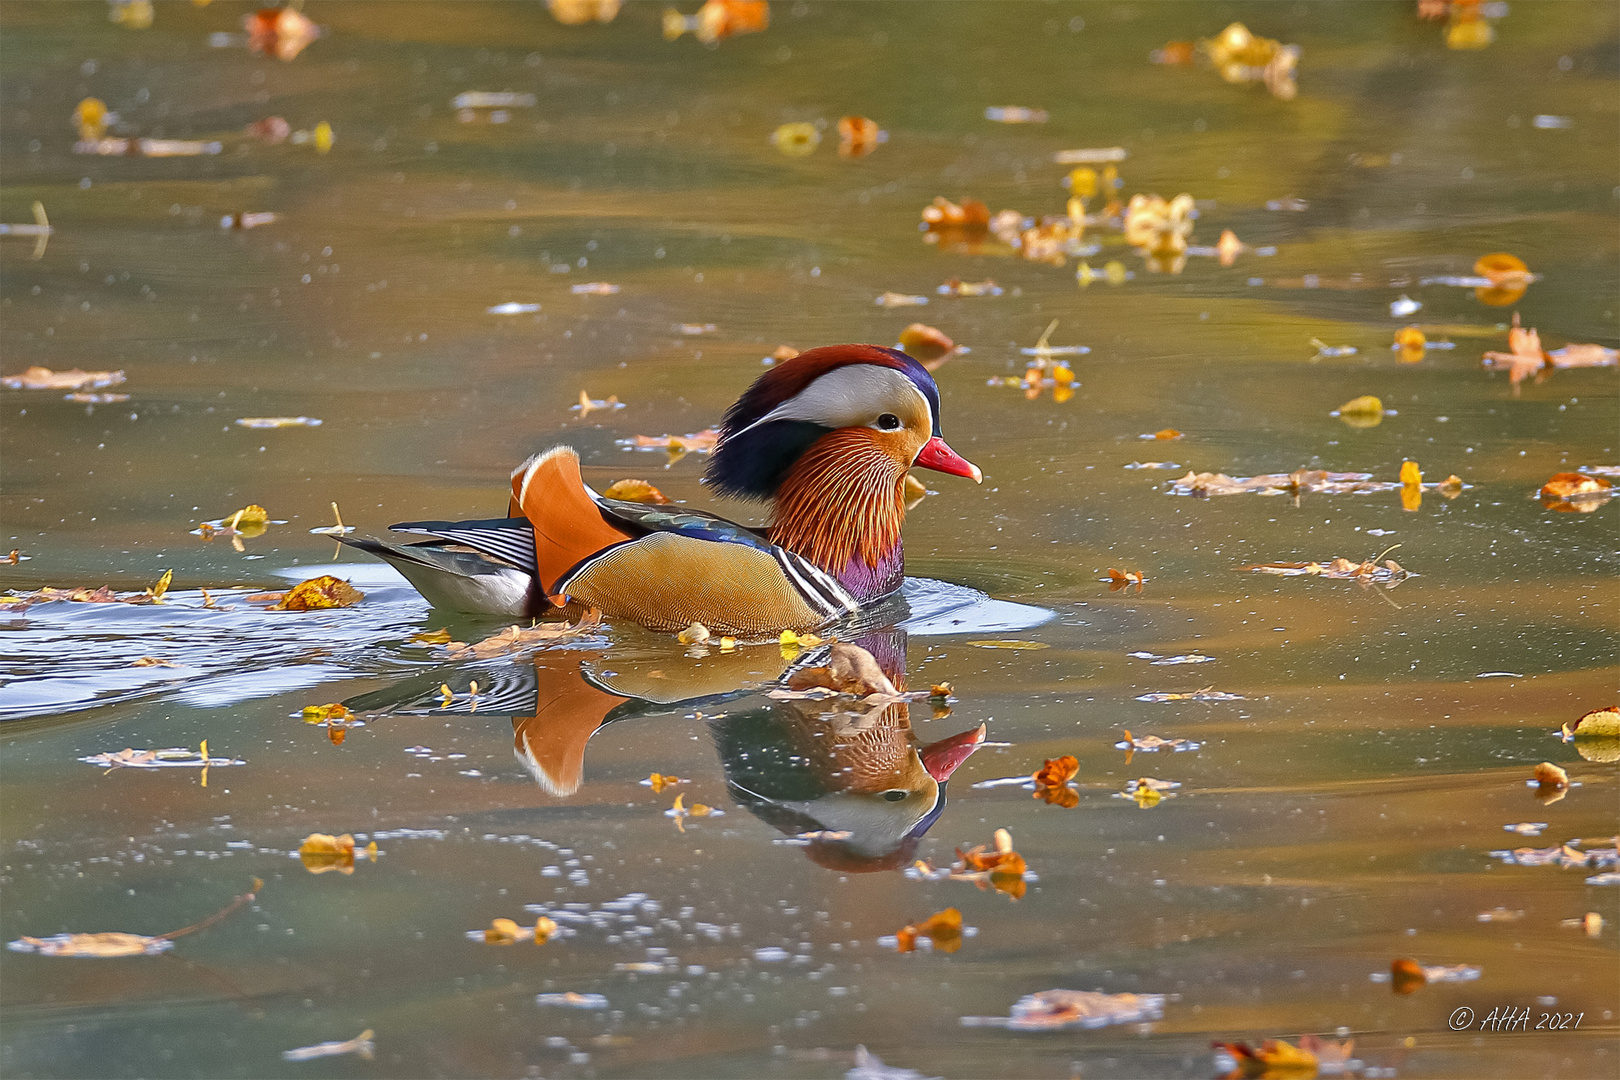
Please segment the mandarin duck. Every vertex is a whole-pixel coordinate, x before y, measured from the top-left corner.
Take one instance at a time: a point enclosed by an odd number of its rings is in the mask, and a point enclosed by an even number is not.
[[[478,613],[533,617],[572,601],[658,630],[677,631],[697,622],[718,633],[748,637],[819,628],[899,590],[903,580],[904,481],[909,468],[920,467],[981,481],[980,470],[954,452],[941,437],[938,386],[922,364],[895,349],[855,344],[814,348],[776,366],[757,379],[725,415],[704,479],[720,495],[771,502],[768,525],[759,531],[702,511],[605,499],[583,482],[576,452],[563,445],[535,455],[514,470],[507,518],[398,523],[390,529],[431,539],[404,545],[359,537],[342,539],[391,563],[434,605]]]

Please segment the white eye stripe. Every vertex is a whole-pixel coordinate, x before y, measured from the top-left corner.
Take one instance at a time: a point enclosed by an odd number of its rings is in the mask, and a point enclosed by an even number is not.
[[[804,420],[832,428],[868,426],[875,412],[893,412],[899,419],[908,414],[921,415],[925,426],[931,428],[931,412],[928,400],[906,375],[893,369],[869,364],[855,364],[835,369],[812,381],[805,389],[741,431],[777,420]]]

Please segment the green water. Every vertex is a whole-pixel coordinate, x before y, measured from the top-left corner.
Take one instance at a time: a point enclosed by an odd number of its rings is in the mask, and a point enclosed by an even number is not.
[[[326,34],[288,64],[209,40],[238,30],[247,5],[159,3],[150,30],[114,25],[101,4],[0,5],[0,222],[26,223],[39,199],[55,231],[37,260],[29,238],[0,237],[0,369],[123,369],[129,401],[86,405],[43,390],[0,391],[1,539],[25,556],[0,585],[141,589],[174,570],[168,605],[39,604],[1,616],[0,937],[112,930],[158,935],[202,919],[263,878],[255,903],[155,957],[80,960],[0,952],[0,1068],[9,1076],[843,1076],[861,1044],[893,1066],[941,1076],[1216,1076],[1210,1042],[1345,1034],[1380,1076],[1605,1076],[1620,1053],[1616,887],[1586,883],[1602,869],[1506,865],[1490,852],[1616,833],[1616,772],[1552,733],[1616,697],[1616,504],[1560,514],[1533,496],[1554,472],[1620,464],[1615,369],[1562,370],[1518,386],[1480,366],[1516,309],[1548,346],[1619,340],[1620,18],[1612,4],[1512,4],[1488,49],[1455,52],[1405,4],[784,4],[767,32],[704,45],[660,40],[658,5],[629,5],[611,25],[560,26],[540,4],[308,4]],[[619,625],[517,660],[458,663],[409,636],[446,626],[467,642],[503,624],[431,610],[382,566],[332,551],[330,503],[369,535],[396,521],[499,513],[512,464],[559,441],[579,448],[590,483],[642,476],[673,498],[757,521],[699,486],[703,458],[622,451],[615,440],[711,426],[777,346],[893,340],[919,318],[972,349],[938,369],[945,436],[986,473],[983,486],[938,475],[906,524],[908,571],[1040,610],[1032,615],[918,585],[913,605],[964,621],[867,638],[918,686],[953,684],[948,717],[919,702],[868,725],[894,759],[985,722],[990,742],[960,766],[924,835],[870,814],[852,831],[892,859],[839,857],[797,841],[839,722],[747,692],[785,666],[775,644],[694,658],[670,637]],[[1064,212],[1060,150],[1122,146],[1123,193],[1193,194],[1199,246],[1230,230],[1257,251],[1156,274],[1107,227],[1086,234],[1134,275],[1114,286],[988,247],[977,255],[923,242],[918,213],[937,194],[1037,216]],[[1244,476],[1319,467],[1395,480],[1405,459],[1468,487],[1403,511],[1398,493],[1175,497],[1167,482],[1190,470]],[[1210,37],[1232,20],[1302,48],[1295,100],[1148,59],[1166,41]],[[1047,988],[1168,995],[1152,1022],[1031,1033],[960,1023]],[[900,872],[915,857],[942,866],[1005,827],[1035,875],[1023,900]],[[121,116],[113,134],[223,141],[220,155],[157,159],[73,154],[73,107],[93,94]],[[870,115],[890,134],[870,156],[782,156],[767,139],[780,123]],[[1394,590],[1236,571],[1249,563],[1368,558],[1394,544],[1411,578]],[[334,562],[368,594],[354,609],[266,614],[231,588],[280,589]],[[999,386],[1054,318],[1053,345],[1087,345],[1069,401]],[[1491,251],[1513,252],[1541,276],[1512,308],[1424,278],[1465,275]],[[242,766],[105,773],[79,757],[201,742]],[[949,905],[977,930],[956,953],[899,954],[879,940]],[[314,876],[291,854],[312,831],[377,838],[378,859]],[[1077,807],[1052,806],[1001,780],[1067,753],[1079,759]],[[1397,995],[1373,977],[1399,958],[1478,967],[1479,978]],[[531,924],[542,909],[572,932],[540,947],[467,941],[497,917]],[[281,522],[236,549],[188,533],[251,502]],[[331,123],[332,151],[241,139],[241,128],[274,113],[300,131]],[[474,89],[535,94],[503,123],[459,120],[452,98]],[[373,707],[339,745],[298,715],[306,705],[354,699]],[[1575,1031],[1478,1031],[1491,1008],[1582,1015]],[[286,1063],[281,1052],[374,1030],[376,1055]],[[1388,344],[1408,321],[1457,346],[1405,365]],[[1547,805],[1524,783],[1548,759],[1579,785]],[[1193,751],[1125,754],[1122,730],[1199,742]],[[1352,428],[1328,413],[1366,393],[1395,414]],[[1182,785],[1148,808],[1116,794],[1142,775]],[[990,124],[986,106],[1045,108],[1046,124]],[[1002,296],[940,297],[949,278],[998,281]],[[603,1010],[537,1005],[537,993],[603,994]],[[321,426],[254,431],[235,419],[314,416]],[[467,709],[473,680],[526,706]],[[592,730],[573,793],[554,770]],[[538,772],[513,750],[525,740],[560,748]],[[1145,589],[1108,590],[1109,567],[1146,572]],[[222,231],[221,216],[274,211],[262,228]],[[724,815],[672,820],[674,793]],[[599,688],[616,679],[662,701],[641,706]],[[581,390],[626,407],[576,418]],[[1596,938],[1560,924],[1590,911],[1608,920]],[[1142,702],[1210,687],[1239,700]],[[874,305],[889,290],[931,298],[922,308]],[[653,771],[687,779],[674,792],[641,785]],[[1311,338],[1358,352],[1315,360]],[[1546,821],[1539,839],[1502,828]]]

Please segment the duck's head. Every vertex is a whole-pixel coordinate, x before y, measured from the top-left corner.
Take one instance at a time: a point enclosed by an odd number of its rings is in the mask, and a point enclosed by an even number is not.
[[[862,440],[897,462],[901,469],[920,467],[981,481],[981,470],[955,453],[941,438],[939,390],[929,372],[917,361],[896,349],[852,343],[811,349],[766,371],[727,412],[706,472],[706,481],[722,494],[749,499],[772,499],[795,463],[815,442],[836,431],[857,432]]]

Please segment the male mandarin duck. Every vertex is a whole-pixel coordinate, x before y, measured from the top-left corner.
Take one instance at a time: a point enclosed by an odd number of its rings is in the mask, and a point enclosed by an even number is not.
[[[659,630],[678,631],[697,621],[715,632],[747,637],[818,628],[895,592],[903,584],[903,483],[909,468],[920,467],[981,481],[980,470],[954,452],[940,436],[938,387],[924,366],[900,351],[854,343],[814,348],[765,372],[725,414],[705,480],[722,495],[772,502],[767,528],[755,530],[705,512],[605,499],[583,483],[577,453],[563,445],[536,455],[514,470],[506,519],[399,523],[390,529],[433,538],[402,546],[365,538],[344,540],[391,563],[433,604],[466,611],[532,617],[571,601]]]

